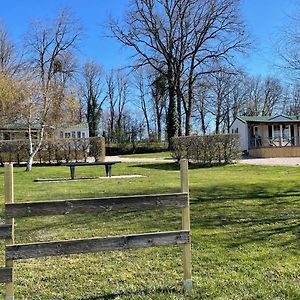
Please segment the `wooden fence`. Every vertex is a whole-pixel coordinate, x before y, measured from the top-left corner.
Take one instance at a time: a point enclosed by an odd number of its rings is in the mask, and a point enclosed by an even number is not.
[[[5,251],[5,267],[0,268],[0,282],[6,284],[5,300],[14,300],[14,260],[84,253],[93,253],[102,251],[131,249],[158,246],[176,245],[183,244],[183,287],[185,292],[190,291],[192,287],[191,266],[190,218],[189,201],[188,172],[188,165],[187,160],[182,160],[180,165],[181,175],[181,193],[150,195],[144,195],[121,197],[114,197],[98,199],[60,200],[53,201],[33,202],[14,203],[13,164],[5,164],[5,224],[0,225],[0,239],[4,239],[6,244]],[[14,218],[30,216],[37,216],[60,215],[76,213],[103,212],[130,210],[134,210],[171,209],[172,208],[178,208],[182,209],[182,230],[177,231],[148,233],[109,237],[100,237],[85,239],[19,244],[14,244]]]

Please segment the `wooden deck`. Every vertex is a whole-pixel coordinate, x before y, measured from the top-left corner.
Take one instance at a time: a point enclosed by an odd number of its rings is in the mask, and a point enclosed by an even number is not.
[[[294,146],[292,147],[266,147],[251,149],[249,151],[249,156],[251,157],[262,158],[281,157],[300,157],[300,147],[298,146]]]

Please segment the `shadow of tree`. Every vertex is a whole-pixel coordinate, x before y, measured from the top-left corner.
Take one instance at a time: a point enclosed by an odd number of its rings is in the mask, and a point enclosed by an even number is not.
[[[76,300],[107,300],[120,299],[120,297],[132,296],[136,295],[137,296],[150,296],[154,294],[164,294],[164,296],[172,294],[181,295],[182,295],[182,291],[180,289],[164,287],[157,287],[159,288],[151,289],[147,289],[147,288],[140,290],[130,291],[126,291],[118,293],[111,293],[95,296],[93,296],[85,298],[79,298]]]

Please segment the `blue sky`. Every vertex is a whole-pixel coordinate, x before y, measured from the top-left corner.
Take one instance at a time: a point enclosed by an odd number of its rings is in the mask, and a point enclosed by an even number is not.
[[[117,67],[128,64],[128,52],[115,41],[108,39],[101,38],[101,26],[107,19],[109,14],[120,17],[128,5],[129,0],[43,0],[0,0],[1,8],[0,17],[13,37],[14,41],[20,41],[23,34],[27,31],[30,20],[37,19],[54,17],[61,7],[70,7],[74,14],[82,23],[86,31],[82,44],[82,48],[81,59],[92,59],[104,65],[106,69],[113,67]],[[249,55],[242,62],[244,67],[253,75],[264,75],[273,74],[277,72],[272,66],[276,56],[273,45],[280,28],[287,24],[289,15],[292,15],[296,4],[300,0],[241,0],[241,5],[242,13],[255,42],[255,48],[251,50]]]

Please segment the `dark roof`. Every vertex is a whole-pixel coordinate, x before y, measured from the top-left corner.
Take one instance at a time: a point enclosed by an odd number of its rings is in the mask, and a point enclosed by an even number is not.
[[[82,122],[82,123],[70,125],[71,124],[60,126],[62,127],[58,127],[58,129],[67,129],[71,128],[74,129],[72,128],[77,129],[89,129],[88,123],[84,122]]]
[[[300,117],[298,116],[288,116],[280,114],[281,115],[269,116],[239,116],[236,118],[245,123],[249,122],[264,123],[284,122],[300,122]]]
[[[1,129],[12,130],[28,130],[28,125],[21,123],[8,123],[10,124],[5,124],[1,126],[0,127]],[[34,128],[35,129],[36,129],[35,125]]]

